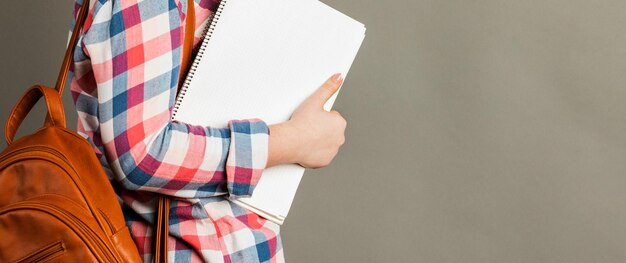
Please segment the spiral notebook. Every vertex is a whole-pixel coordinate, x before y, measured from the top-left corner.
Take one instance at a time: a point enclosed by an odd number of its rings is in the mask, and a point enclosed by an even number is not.
[[[365,28],[363,24],[318,1],[312,0],[222,0],[215,15],[206,29],[204,39],[177,98],[173,114],[173,120],[192,124],[226,128],[229,120],[238,119],[259,118],[265,121],[268,125],[287,121],[298,105],[310,95],[333,73],[340,72],[345,78],[365,36]],[[273,166],[264,170],[251,198],[239,198],[232,201],[278,224],[282,224],[288,213],[305,168],[295,164]],[[336,98],[337,93],[323,106],[326,110],[330,109]]]

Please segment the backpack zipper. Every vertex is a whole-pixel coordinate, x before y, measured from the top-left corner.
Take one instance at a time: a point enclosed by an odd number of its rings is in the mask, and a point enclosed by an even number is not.
[[[61,153],[54,149],[43,146],[29,146],[11,152],[0,159],[0,169],[1,169],[14,162],[24,159],[35,159],[35,158],[47,161],[55,164],[69,174],[72,174],[78,178],[76,171],[71,166],[65,157]],[[108,246],[101,240],[98,237],[91,229],[73,215],[65,213],[62,209],[54,208],[51,206],[40,206],[39,210],[48,212],[49,208],[51,208],[59,213],[64,215],[73,221],[78,223],[77,225],[85,232],[90,234],[91,239],[101,248],[101,251],[109,251],[109,253],[105,253],[109,258],[106,262],[115,262],[115,255],[110,251]],[[10,209],[19,209],[18,205],[23,205],[30,202],[28,201],[23,201],[0,210],[0,215]],[[35,151],[43,153],[45,155],[33,156],[28,156],[26,157],[19,155],[25,152],[33,152]],[[115,229],[113,229],[110,222],[106,222],[110,229],[111,233],[115,233]],[[62,160],[65,165],[61,165],[50,158]],[[74,179],[71,180],[79,186],[80,186],[80,183]],[[95,208],[88,204],[91,211],[95,211]],[[82,196],[86,199],[85,194],[81,191]],[[37,207],[36,202],[32,207]],[[94,218],[97,215],[93,214]],[[82,189],[81,187],[77,189]]]
[[[46,260],[48,260],[57,255],[65,251],[65,247],[62,241],[57,242],[47,246],[33,254],[29,255],[25,258],[22,259],[17,262],[19,263],[29,263],[42,262]]]
[[[64,166],[54,162],[47,158],[42,157],[38,156],[34,158],[40,157],[39,159],[50,161],[58,166],[64,170],[69,174],[71,169],[72,174],[77,178],[81,178],[73,168],[65,156],[57,150],[49,147],[42,146],[36,145],[22,148],[8,153],[0,159],[0,169],[4,169],[8,165],[16,161],[23,159],[19,154],[26,152],[42,152],[50,154],[64,162],[66,165]],[[102,211],[93,207],[88,203],[87,204],[92,212],[93,211],[92,215],[96,218],[96,210],[100,211],[100,213],[109,228],[111,233],[115,235],[116,231],[112,224]],[[72,181],[76,184],[78,189],[82,189],[80,182],[75,180],[72,177]],[[84,199],[87,200],[84,192],[80,191]],[[32,156],[27,157],[32,160],[33,156]]]
[[[20,210],[38,210],[49,214],[57,218],[69,226],[73,226],[76,234],[82,239],[90,241],[85,243],[92,251],[94,248],[91,244],[95,244],[95,247],[100,251],[104,252],[104,262],[119,262],[112,253],[106,244],[91,228],[74,215],[63,210],[52,204],[41,204],[40,202],[30,201],[23,201],[4,208],[5,209],[0,210],[0,215],[10,212]]]

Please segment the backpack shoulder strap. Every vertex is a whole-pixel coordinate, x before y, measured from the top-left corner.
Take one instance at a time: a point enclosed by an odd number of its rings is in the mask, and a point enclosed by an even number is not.
[[[79,13],[76,19],[72,34],[68,43],[64,57],[55,87],[59,94],[63,94],[63,91],[66,83],[67,77],[74,53],[74,48],[77,43],[79,34],[85,22],[88,12],[90,5],[90,0],[83,0],[83,4],[80,8]]]
[[[185,29],[182,56],[181,68],[179,76],[179,83],[183,80],[185,76],[190,63],[192,53],[195,31],[195,11],[194,0],[188,0],[188,4],[187,11],[185,19]]]

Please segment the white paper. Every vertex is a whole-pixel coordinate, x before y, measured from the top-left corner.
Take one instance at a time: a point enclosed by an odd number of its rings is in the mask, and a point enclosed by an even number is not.
[[[298,105],[316,90],[329,76],[340,71],[345,78],[364,38],[365,28],[362,24],[318,1],[308,0],[226,0],[220,17],[213,22],[215,27],[193,77],[180,104],[174,119],[181,122],[214,127],[227,127],[229,120],[238,119],[259,118],[265,121],[268,125],[287,121]],[[287,215],[304,171],[301,166],[291,164],[272,167],[265,170],[251,198],[240,198],[239,201],[284,219]],[[326,110],[330,109],[335,100],[336,94],[323,106]]]

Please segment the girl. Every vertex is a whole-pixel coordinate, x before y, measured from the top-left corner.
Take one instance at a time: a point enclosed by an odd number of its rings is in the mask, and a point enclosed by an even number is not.
[[[118,195],[128,227],[141,255],[146,262],[152,262],[152,226],[154,219],[156,194],[170,195],[171,207],[168,246],[169,262],[284,262],[279,226],[229,201],[226,196],[249,197],[265,168],[280,164],[295,163],[311,168],[323,167],[329,164],[344,141],[345,119],[336,111],[326,112],[321,107],[341,85],[343,79],[337,73],[330,78],[296,110],[289,121],[269,126],[261,119],[231,120],[227,128],[206,127],[170,121],[181,69],[182,51],[187,10],[195,9],[195,31],[194,46],[201,44],[200,33],[219,4],[219,0],[91,0],[88,17],[75,50],[71,81],[71,90],[78,114],[77,130],[91,142]],[[75,17],[84,0],[75,0]]]

